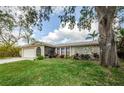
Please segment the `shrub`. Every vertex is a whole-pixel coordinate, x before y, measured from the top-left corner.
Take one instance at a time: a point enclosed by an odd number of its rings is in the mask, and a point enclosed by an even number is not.
[[[60,55],[60,58],[64,58],[64,55]]]
[[[20,47],[16,46],[12,46],[2,45],[0,47],[0,57],[19,57],[20,55],[20,49],[21,51]]]
[[[76,53],[73,58],[74,59],[79,60],[79,55],[80,54]]]
[[[85,54],[84,57],[84,59],[89,60],[91,59],[90,54]]]
[[[80,57],[78,58],[84,60],[82,59],[87,60],[91,59],[91,58],[90,54],[82,54],[79,56]]]
[[[58,54],[54,53],[50,53],[46,56],[48,56],[48,58],[54,58],[58,57]]]
[[[54,53],[53,58],[57,58],[60,57],[59,54]]]
[[[77,52],[73,57],[73,59],[80,60],[90,60],[94,58],[89,54],[83,54],[79,55]]]
[[[84,59],[84,54],[81,54],[80,57],[80,59]]]
[[[93,53],[93,57],[96,59],[99,59],[99,54],[97,53]]]
[[[39,60],[43,60],[45,58],[43,56],[39,55],[39,57],[38,55],[36,59]]]
[[[48,58],[52,58],[53,56],[52,55],[48,55]]]
[[[124,59],[124,52],[118,52],[118,57]]]

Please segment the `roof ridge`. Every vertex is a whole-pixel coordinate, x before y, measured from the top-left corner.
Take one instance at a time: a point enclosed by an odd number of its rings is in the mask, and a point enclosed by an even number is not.
[[[28,44],[24,46],[40,46],[40,45],[44,45],[44,46],[50,46],[50,47],[59,47],[59,46],[82,46],[82,45],[98,45],[98,40],[94,40],[94,41],[86,41],[85,43],[83,40],[82,42],[70,42],[71,43],[51,44],[46,42],[41,42],[41,41],[38,41],[37,43],[30,44],[29,45]],[[38,44],[37,44],[38,43]]]

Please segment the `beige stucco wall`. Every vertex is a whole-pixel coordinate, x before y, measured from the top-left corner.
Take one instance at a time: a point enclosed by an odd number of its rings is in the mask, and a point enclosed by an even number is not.
[[[23,57],[25,57],[24,55],[25,55],[24,52],[25,54],[25,50],[26,51],[28,52],[26,52],[26,56],[27,58],[28,56],[31,57],[36,57],[36,51],[37,47],[29,48],[31,47],[27,48],[22,48],[21,53],[22,58]],[[44,55],[45,50],[44,52],[44,46],[40,46],[41,50],[41,55],[44,56],[45,54]],[[28,51],[30,48],[32,51]]]
[[[44,46],[40,46],[41,50],[41,55],[44,56],[45,55],[44,52],[45,54]],[[34,48],[34,54],[36,58],[36,51],[37,47]]]
[[[40,46],[41,50],[41,55],[44,56],[45,56],[45,46]]]
[[[97,46],[78,46],[74,47],[75,46],[71,47],[71,55],[73,55],[77,53],[82,54],[92,54],[92,52],[95,53],[99,53],[99,47]]]
[[[82,54],[87,54],[98,53],[99,55],[99,50],[100,52],[99,47],[100,46],[71,46],[69,47],[70,51],[70,56],[71,56],[77,53]],[[28,55],[31,56],[29,55],[34,55],[36,58],[36,51],[37,47],[34,47],[32,52],[26,54]],[[45,46],[40,46],[41,50],[41,55],[44,56],[45,56]],[[24,50],[25,52],[26,48],[23,48],[22,49],[21,54],[22,52],[22,57],[24,57]],[[59,47],[59,51],[60,49],[59,54],[60,56],[61,54],[61,47]],[[66,47],[64,47],[65,48],[64,51],[65,56],[66,54]],[[27,48],[27,49],[31,49],[29,48]],[[56,50],[57,52],[57,49]]]

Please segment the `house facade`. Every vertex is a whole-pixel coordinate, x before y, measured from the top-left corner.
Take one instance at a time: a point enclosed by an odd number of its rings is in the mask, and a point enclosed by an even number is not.
[[[99,46],[97,41],[89,41],[87,42],[76,42],[70,43],[58,44],[54,45],[43,42],[36,42],[29,45],[22,46],[21,55],[23,57],[29,57],[34,58],[39,55],[45,56],[57,54],[57,55],[72,56],[77,53],[80,54],[87,54],[98,53],[99,55]]]

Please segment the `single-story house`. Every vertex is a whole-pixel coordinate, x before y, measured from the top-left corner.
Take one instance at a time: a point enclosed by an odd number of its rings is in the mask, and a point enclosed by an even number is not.
[[[29,57],[34,58],[39,55],[46,56],[50,55],[48,54],[54,54],[52,55],[56,54],[60,55],[71,56],[77,53],[80,54],[87,54],[98,53],[99,55],[99,48],[98,41],[89,41],[85,42],[75,42],[71,43],[57,44],[56,45],[50,44],[43,42],[37,42],[27,45],[22,46],[21,55],[23,57]]]

